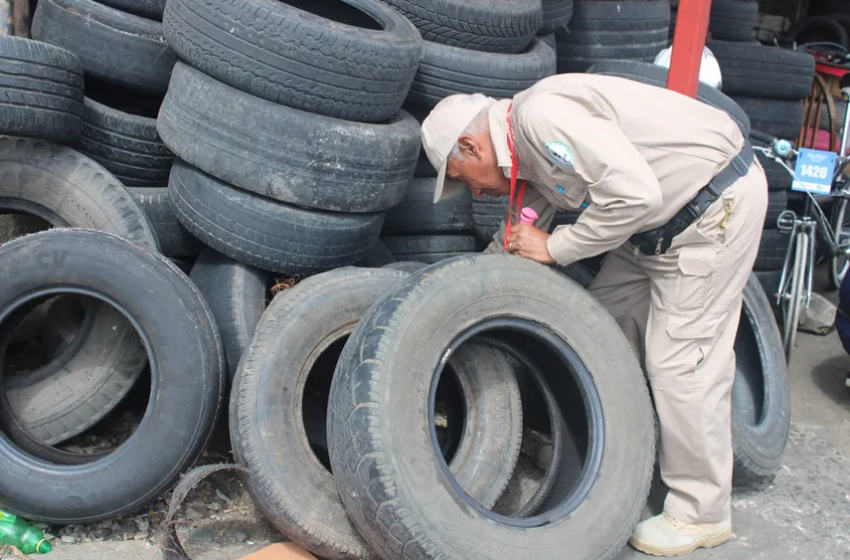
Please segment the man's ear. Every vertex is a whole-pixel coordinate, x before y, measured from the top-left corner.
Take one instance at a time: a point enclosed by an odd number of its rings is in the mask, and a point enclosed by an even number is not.
[[[465,135],[458,138],[458,145],[464,156],[480,157],[481,152],[477,142],[472,136]]]

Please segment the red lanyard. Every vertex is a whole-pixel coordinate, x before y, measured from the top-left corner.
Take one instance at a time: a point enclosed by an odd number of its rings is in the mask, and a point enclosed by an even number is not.
[[[522,207],[522,203],[526,187],[526,181],[522,180],[518,194],[516,191],[518,176],[518,163],[515,151],[514,142],[514,136],[510,117],[512,108],[512,103],[508,109],[506,118],[507,130],[507,141],[512,162],[511,173],[511,179],[510,202],[505,235],[503,243],[504,250],[508,251],[508,237],[511,232],[512,220],[511,216],[514,208],[514,201],[516,195],[516,201],[517,215],[519,215]]]

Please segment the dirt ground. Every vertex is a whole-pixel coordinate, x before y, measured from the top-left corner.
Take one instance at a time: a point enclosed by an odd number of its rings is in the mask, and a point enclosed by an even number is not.
[[[759,493],[738,493],[734,496],[733,541],[711,550],[701,550],[690,556],[695,560],[834,560],[850,558],[850,391],[844,384],[845,375],[850,368],[850,360],[841,347],[835,331],[826,336],[800,335],[797,349],[788,372],[792,398],[792,432],[782,469],[772,485]],[[281,538],[259,516],[242,489],[234,480],[225,477],[215,480],[190,496],[181,516],[193,525],[180,530],[186,547],[194,560],[235,560]],[[55,560],[157,560],[162,558],[158,548],[140,528],[146,529],[160,517],[163,504],[153,506],[149,522],[144,517],[112,523],[107,528],[75,527],[59,530],[53,539],[55,549],[46,557]],[[617,560],[648,558],[627,547]]]

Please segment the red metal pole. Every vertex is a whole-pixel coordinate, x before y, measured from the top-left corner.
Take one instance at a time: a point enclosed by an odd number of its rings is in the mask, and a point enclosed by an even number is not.
[[[667,88],[695,98],[698,90],[701,60],[708,28],[711,0],[679,0]]]

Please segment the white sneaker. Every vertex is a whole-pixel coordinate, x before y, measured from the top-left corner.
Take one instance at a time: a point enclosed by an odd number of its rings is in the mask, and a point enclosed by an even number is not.
[[[643,553],[655,556],[677,556],[690,554],[700,547],[709,548],[717,546],[731,539],[731,519],[715,524],[688,524],[680,522],[663,513],[637,524],[629,541],[632,546]]]

